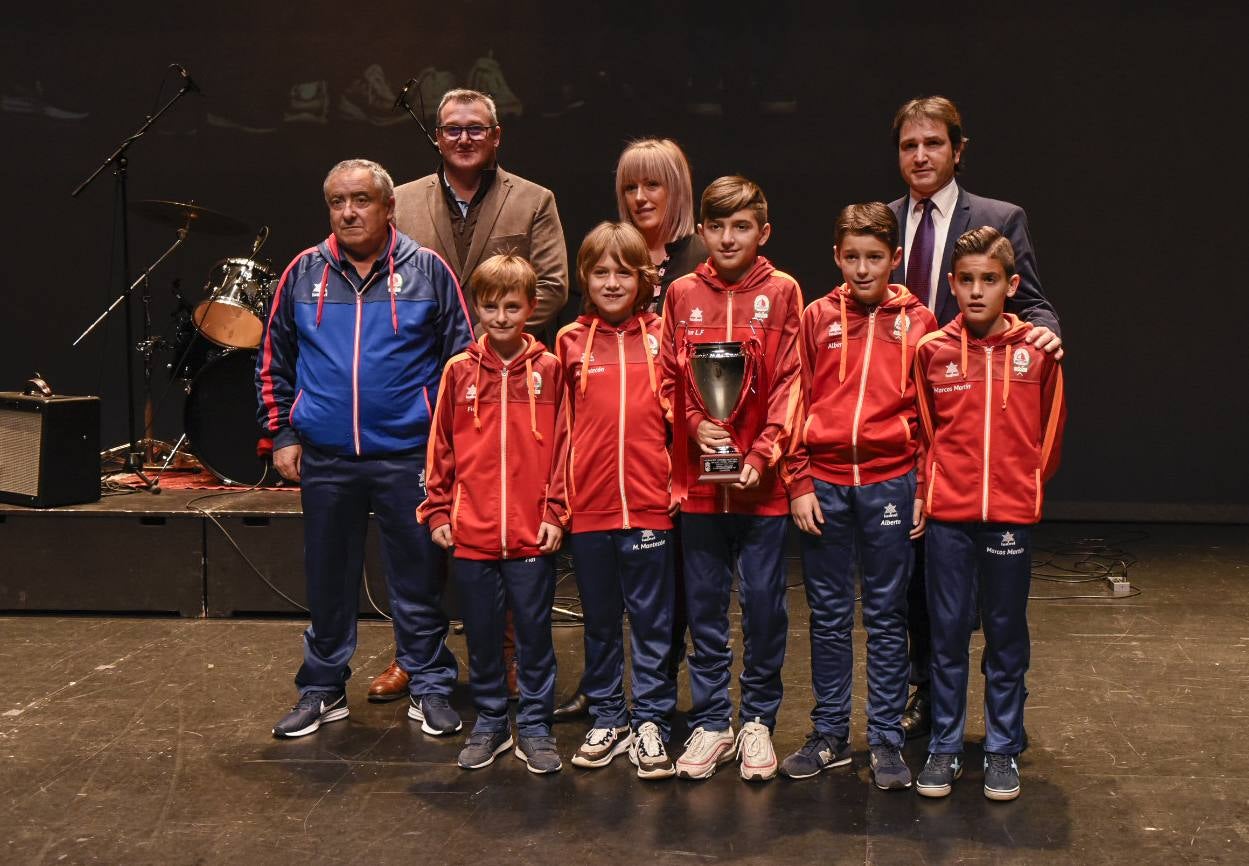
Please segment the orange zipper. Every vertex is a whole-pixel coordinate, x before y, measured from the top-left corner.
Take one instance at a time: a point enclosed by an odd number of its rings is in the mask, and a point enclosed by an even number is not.
[[[987,522],[989,509],[989,483],[991,418],[992,386],[992,362],[993,346],[986,346],[985,376],[986,380],[985,395],[985,406],[983,440],[982,503],[982,521]]]
[[[867,330],[865,337],[865,347],[859,392],[856,403],[852,424],[852,466],[854,486],[861,486],[858,452],[858,437],[862,411],[874,339],[874,326],[877,310],[874,309],[869,315]],[[843,337],[842,352],[846,352],[849,342],[847,333]]]
[[[619,419],[618,442],[618,480],[621,504],[623,515],[623,529],[627,530],[631,528],[625,485],[625,458],[626,388],[626,362],[624,344],[624,332],[617,331],[619,375]]]
[[[501,372],[500,440],[500,463],[501,467],[500,476],[501,503],[500,526],[502,559],[507,559],[507,423],[508,401],[508,369],[505,365]]]

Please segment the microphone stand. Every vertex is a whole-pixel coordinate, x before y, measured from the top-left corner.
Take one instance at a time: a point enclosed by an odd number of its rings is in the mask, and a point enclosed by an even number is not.
[[[130,146],[144,135],[152,125],[189,91],[196,88],[189,78],[184,76],[184,83],[177,93],[153,114],[147,117],[137,130],[124,138],[96,169],[72,191],[71,197],[76,198],[111,165],[114,172],[114,228],[113,245],[115,266],[114,285],[123,288],[118,297],[73,345],[75,345],[124,300],[126,370],[126,390],[128,445],[122,469],[139,477],[148,492],[159,493],[161,489],[144,474],[143,452],[138,450],[135,421],[136,408],[135,403],[133,351],[148,351],[151,346],[149,320],[146,316],[143,339],[139,345],[134,343],[131,297],[132,291],[140,282],[144,282],[144,304],[150,304],[150,294],[146,280],[151,268],[132,284],[128,284],[130,270],[127,191],[127,152]],[[179,232],[179,240],[157,263],[163,260],[186,236],[186,228]],[[150,366],[144,388],[150,390]]]
[[[421,103],[421,109],[424,114],[423,97],[420,92],[420,88],[425,76],[419,78],[409,79],[401,91],[393,106],[394,110],[404,109],[417,124],[425,138],[441,158],[441,152],[434,137],[429,132],[422,118],[413,109],[407,98],[407,94],[414,86],[417,90],[418,99]]]

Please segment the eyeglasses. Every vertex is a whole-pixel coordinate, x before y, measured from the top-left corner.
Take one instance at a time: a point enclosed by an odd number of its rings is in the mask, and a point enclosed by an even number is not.
[[[473,141],[483,140],[490,131],[497,127],[493,125],[489,126],[475,125],[468,126],[448,125],[441,125],[436,128],[446,141],[458,141],[462,134],[467,133],[469,139]]]

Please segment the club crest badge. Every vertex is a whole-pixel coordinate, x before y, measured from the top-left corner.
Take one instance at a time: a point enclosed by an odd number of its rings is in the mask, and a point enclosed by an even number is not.
[[[1003,533],[1001,541],[1001,546],[1005,547],[1012,546],[1016,544],[1015,538],[1012,532],[1007,531]]]
[[[886,518],[892,518],[897,517],[897,509],[895,503],[888,503],[885,507],[883,516]]]
[[[477,396],[477,388],[475,384],[470,384],[466,390],[464,398],[465,400],[470,402],[475,400]]]
[[[391,294],[398,294],[402,291],[403,285],[403,276],[397,272],[390,275],[388,283],[388,289]]]
[[[828,337],[837,337],[842,335],[842,327],[840,322],[833,322],[828,329]]]
[[[1012,363],[1014,371],[1017,375],[1025,375],[1028,371],[1032,362],[1031,356],[1027,349],[1022,346],[1016,349],[1012,357]]]
[[[540,396],[542,392],[543,380],[541,373],[536,370],[532,372],[532,378],[533,394],[536,396]]]
[[[897,340],[901,340],[905,334],[909,333],[910,324],[908,315],[902,314],[895,318],[892,336]]]
[[[689,321],[693,323],[701,323],[703,320],[703,312],[701,308],[695,307],[690,311]]]
[[[318,282],[313,284],[311,295],[312,298],[316,299],[321,297],[323,293],[323,283]]]
[[[768,318],[770,310],[770,303],[769,298],[765,295],[759,294],[754,300],[754,318],[758,320],[764,320]]]
[[[960,375],[958,366],[956,362],[950,362],[947,366],[945,372],[945,378],[954,378]]]
[[[655,541],[655,534],[653,530],[643,529],[641,536],[641,542],[645,543],[646,542]]]
[[[647,333],[647,346],[652,356],[658,356],[660,347],[658,338],[656,335]]]

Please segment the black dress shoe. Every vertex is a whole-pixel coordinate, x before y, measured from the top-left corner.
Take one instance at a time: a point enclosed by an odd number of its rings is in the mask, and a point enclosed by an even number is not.
[[[928,735],[931,728],[931,706],[929,689],[925,686],[920,686],[911,694],[902,716],[901,723],[906,740]]]
[[[567,721],[587,716],[589,708],[589,699],[583,692],[577,692],[567,701],[554,709],[553,716],[556,722]]]

